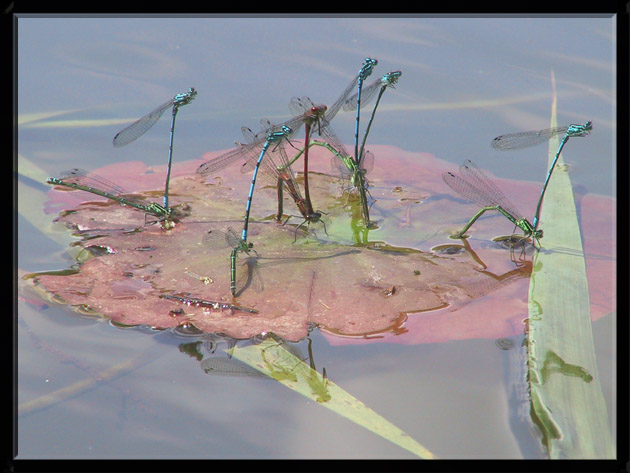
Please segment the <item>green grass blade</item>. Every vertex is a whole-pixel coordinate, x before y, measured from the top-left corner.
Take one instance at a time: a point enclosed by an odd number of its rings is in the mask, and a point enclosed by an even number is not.
[[[67,231],[60,231],[60,228],[53,223],[51,217],[42,212],[44,205],[49,199],[45,192],[39,188],[30,184],[27,179],[23,181],[18,178],[17,183],[18,202],[18,213],[43,234],[65,248],[68,244],[72,240]],[[17,166],[18,175],[32,179],[34,181],[44,184],[48,176],[42,169],[23,155],[18,155]]]
[[[235,348],[233,356],[243,362],[308,398],[313,400],[363,427],[424,459],[433,459],[437,457],[407,434],[329,380],[324,378],[315,370],[284,348],[271,336],[259,344]]]
[[[532,408],[531,415],[543,433],[543,441],[551,458],[590,459],[614,458],[616,453],[608,420],[607,410],[598,375],[593,339],[585,261],[572,188],[568,174],[562,168],[562,157],[560,157],[547,191],[541,214],[541,226],[544,230],[543,250],[536,255],[530,283],[529,298],[529,370]],[[549,164],[555,155],[559,144],[557,137],[549,145]],[[551,126],[556,126],[556,99],[554,90]]]

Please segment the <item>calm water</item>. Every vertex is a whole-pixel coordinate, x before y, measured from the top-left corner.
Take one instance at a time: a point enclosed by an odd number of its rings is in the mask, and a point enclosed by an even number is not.
[[[18,19],[19,165],[29,160],[49,176],[73,167],[92,169],[108,163],[140,160],[155,166],[165,163],[169,118],[165,118],[137,142],[119,150],[111,146],[112,136],[127,123],[191,86],[200,91],[196,101],[179,111],[174,160],[198,159],[203,153],[232,147],[242,124],[257,129],[259,118],[287,119],[289,97],[307,95],[317,102],[332,103],[367,56],[379,58],[374,77],[399,68],[403,73],[398,86],[384,97],[370,140],[416,152],[426,152],[457,165],[468,157],[501,177],[541,182],[546,172],[544,148],[497,156],[488,145],[497,134],[549,127],[552,70],[555,76],[558,99],[558,124],[594,122],[594,132],[588,138],[568,144],[563,158],[571,165],[572,184],[584,192],[616,197],[616,148],[615,17],[527,18],[25,18]],[[47,408],[19,417],[19,458],[413,458],[408,452],[272,381],[263,379],[206,375],[197,361],[181,351],[182,338],[141,330],[122,330],[49,304],[44,310],[22,301],[18,303],[19,402],[25,402],[74,384],[137,356],[141,360],[130,375],[117,377]],[[523,427],[510,418],[508,352],[497,349],[493,338],[418,344],[382,343],[340,344],[313,330],[311,337],[315,362],[335,382],[442,458],[535,458],[542,455]],[[48,185],[19,177],[18,268],[27,272],[62,269],[73,263],[66,246],[74,240],[65,232],[46,237],[54,215],[44,215],[42,205]],[[614,317],[610,315],[594,323],[599,369],[610,417],[614,419]],[[340,113],[335,120],[335,131],[345,143],[352,143],[354,116]]]

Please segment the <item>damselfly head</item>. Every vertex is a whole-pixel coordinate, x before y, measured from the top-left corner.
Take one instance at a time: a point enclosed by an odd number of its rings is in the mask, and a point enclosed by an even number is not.
[[[192,87],[188,89],[190,90],[184,94],[181,95],[183,95],[185,100],[190,101],[195,98],[198,92],[194,89],[196,88]]]
[[[567,127],[566,132],[566,137],[582,137],[590,134],[590,132],[592,129],[592,122],[589,121],[582,125],[576,124],[572,124]]]
[[[588,120],[584,125],[570,124],[567,130],[567,135],[573,137],[579,136],[580,137],[588,135],[592,129],[592,122]]]
[[[378,61],[375,59],[370,58],[366,58],[360,70],[359,71],[359,76],[362,80],[366,78],[370,75],[371,75],[373,67],[377,65]]]
[[[310,112],[315,115],[321,115],[327,110],[327,106],[322,104],[323,105],[319,105],[311,107]]]
[[[389,86],[393,88],[394,88],[394,84],[397,83],[397,82],[400,77],[402,73],[401,71],[392,71],[382,76],[381,82],[385,85]]]
[[[532,233],[532,244],[535,249],[538,250],[541,248],[540,241],[543,237],[543,230],[537,230]]]
[[[187,105],[193,101],[197,94],[197,92],[192,86],[188,92],[176,95],[173,100],[174,105],[179,106]]]
[[[159,221],[161,230],[168,230],[173,229],[176,225],[176,221],[172,219],[168,218],[164,218]]]

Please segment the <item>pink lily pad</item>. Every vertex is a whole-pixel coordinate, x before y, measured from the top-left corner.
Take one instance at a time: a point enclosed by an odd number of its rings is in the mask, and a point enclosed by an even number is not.
[[[337,180],[323,173],[330,172],[330,157],[322,150],[313,150],[310,180],[314,208],[324,211],[328,235],[321,224],[312,224],[309,235],[295,229],[303,220],[293,217],[285,226],[272,219],[277,207],[275,189],[265,189],[261,181],[254,196],[249,238],[258,254],[238,255],[239,291],[234,299],[230,293],[230,247],[210,248],[201,243],[208,230],[223,231],[230,227],[240,234],[250,176],[241,174],[237,165],[204,182],[194,172],[200,163],[221,153],[209,153],[199,160],[175,164],[171,182],[171,205],[187,209],[187,214],[171,231],[144,225],[144,213],[80,191],[66,192],[51,191],[50,209],[73,209],[56,219],[83,234],[79,244],[97,256],[86,259],[72,275],[31,274],[31,282],[56,299],[75,307],[87,308],[125,325],[145,324],[164,328],[191,323],[203,332],[222,332],[234,338],[248,338],[263,332],[273,332],[290,341],[304,337],[313,322],[336,343],[384,338],[403,343],[421,343],[470,338],[497,338],[523,332],[523,320],[527,315],[527,288],[532,262],[514,264],[509,251],[489,241],[495,236],[511,234],[513,225],[502,217],[489,217],[474,224],[469,241],[450,240],[449,233],[460,228],[477,209],[458,200],[441,180],[441,172],[457,168],[428,154],[407,152],[393,147],[373,146],[377,166],[370,175],[371,193],[376,202],[370,211],[379,228],[368,232],[361,227],[356,199],[342,194]],[[614,200],[588,195],[580,200],[585,249],[587,257],[593,319],[613,311],[615,247],[606,231],[608,209],[614,216]],[[151,169],[137,162],[104,167],[94,172],[150,200],[161,201],[163,168]],[[533,209],[539,184],[509,182],[497,179],[497,183],[521,209]],[[161,298],[165,294],[185,295],[257,310],[256,314],[235,310],[212,310]],[[285,196],[285,213],[298,214],[293,203]]]

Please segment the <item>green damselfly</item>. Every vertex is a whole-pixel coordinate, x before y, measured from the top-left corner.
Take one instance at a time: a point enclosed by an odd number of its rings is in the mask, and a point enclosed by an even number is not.
[[[331,159],[331,168],[334,176],[339,176],[344,184],[343,191],[347,190],[345,183],[350,181],[350,188],[355,188],[358,192],[362,218],[367,229],[372,226],[369,215],[369,210],[370,206],[368,197],[369,193],[369,183],[366,177],[372,170],[374,166],[374,155],[369,151],[363,151],[361,162],[357,165],[355,160],[346,150],[346,149],[329,129],[329,134],[324,138],[328,141],[312,140],[307,147],[318,146],[326,148],[333,156]],[[298,152],[291,160],[291,163],[298,159],[303,153],[306,147],[302,147]]]
[[[177,113],[179,108],[192,102],[197,95],[197,91],[191,87],[187,92],[175,95],[174,97],[134,122],[116,134],[113,140],[114,147],[120,147],[129,144],[147,132],[161,117],[168,108],[172,108],[172,116],[169,143],[169,150],[167,171],[163,201],[164,208],[169,208],[169,185],[172,162],[173,145],[175,121]]]
[[[460,176],[448,172],[443,173],[442,177],[446,184],[467,200],[477,204],[482,207],[454,237],[455,238],[466,238],[465,233],[476,220],[486,211],[495,210],[501,213],[516,226],[523,230],[526,238],[531,236],[534,241],[534,247],[543,236],[543,231],[537,229],[526,219],[520,213],[508,200],[501,191],[487,175],[470,160],[466,160],[460,167]]]
[[[547,141],[555,136],[564,135],[546,176],[537,205],[535,214],[532,223],[535,231],[538,227],[541,208],[544,195],[552,174],[562,150],[567,141],[572,137],[582,137],[588,135],[592,129],[592,122],[588,121],[582,125],[575,124],[534,131],[521,132],[503,135],[494,138],[491,143],[492,148],[502,151],[520,149],[536,145]]]
[[[56,185],[87,192],[104,197],[117,202],[123,205],[135,208],[158,218],[165,228],[170,228],[173,223],[172,218],[177,216],[177,212],[171,208],[166,208],[157,203],[147,201],[130,195],[123,189],[119,186],[102,177],[78,168],[74,168],[61,174],[61,177],[57,178],[49,177],[46,182],[52,185]]]
[[[349,181],[352,187],[358,187],[359,183],[357,177],[359,173],[364,176],[368,174],[373,170],[374,164],[374,155],[369,151],[365,151],[361,160],[361,164],[357,166],[352,156],[344,154],[336,149],[328,142],[317,140],[312,140],[308,146],[318,146],[326,148],[333,156],[331,159],[331,168],[333,175],[338,176],[344,181]],[[304,148],[301,148],[291,161],[292,162],[298,159],[304,151]],[[367,192],[367,184],[366,189]]]
[[[218,249],[228,247],[232,248],[230,259],[230,288],[232,295],[236,295],[237,290],[236,267],[236,261],[238,253],[243,252],[249,255],[253,248],[253,243],[243,240],[232,227],[228,227],[226,231],[212,230],[207,231],[202,240],[203,244],[210,249]],[[262,281],[259,282],[259,274],[247,275],[252,278],[254,282],[254,288],[259,293],[262,289]]]

